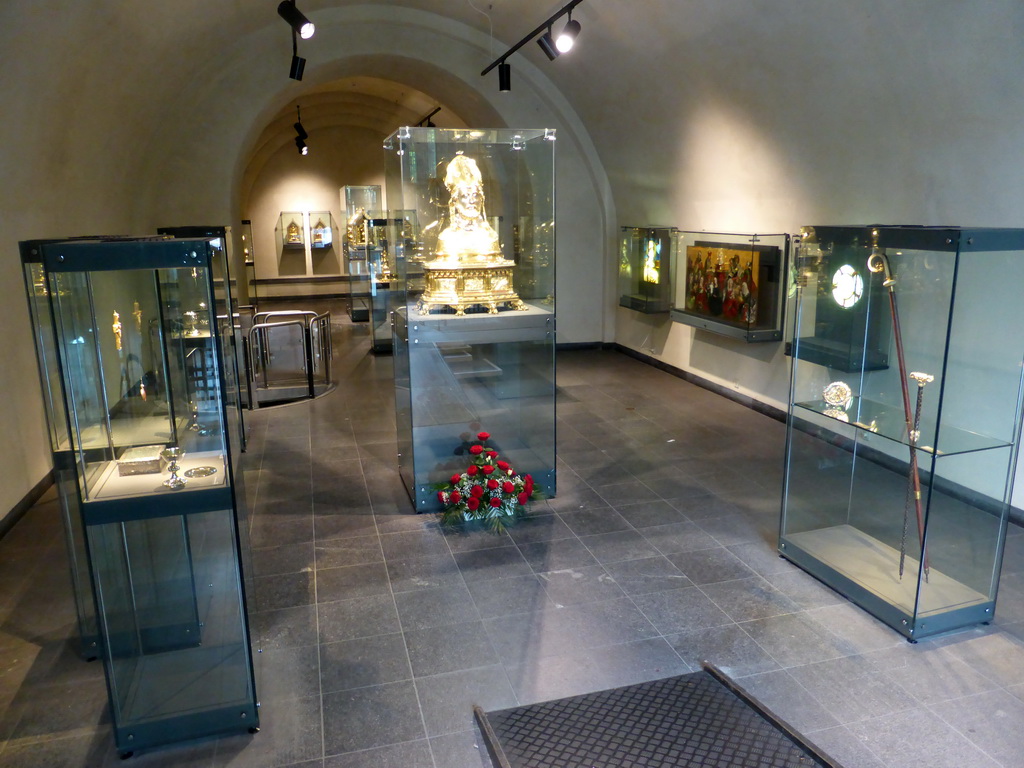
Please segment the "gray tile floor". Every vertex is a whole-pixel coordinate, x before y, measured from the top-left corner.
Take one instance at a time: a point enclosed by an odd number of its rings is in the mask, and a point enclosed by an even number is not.
[[[1014,528],[1008,541],[997,620],[990,625],[913,645],[775,555],[784,430],[781,424],[613,351],[582,351],[559,354],[558,496],[536,505],[530,518],[500,537],[472,529],[444,531],[431,516],[414,516],[396,473],[390,358],[369,355],[365,327],[339,324],[338,390],[318,401],[254,413],[245,478],[253,507],[254,587],[252,622],[263,649],[257,660],[263,731],[138,755],[127,766],[307,766],[311,768],[479,768],[487,765],[469,707],[500,708],[684,673],[707,658],[732,674],[784,718],[851,768],[1024,766],[1024,534]],[[0,543],[0,766],[120,766],[112,747],[101,666],[82,662],[70,648],[74,616],[56,502],[48,495]]]

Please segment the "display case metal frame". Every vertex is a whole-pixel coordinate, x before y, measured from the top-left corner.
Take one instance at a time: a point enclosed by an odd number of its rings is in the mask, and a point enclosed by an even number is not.
[[[248,626],[241,537],[247,524],[236,515],[245,506],[240,467],[241,427],[236,406],[237,382],[230,377],[232,324],[217,322],[217,313],[232,317],[230,291],[215,288],[214,274],[227,276],[224,247],[210,239],[159,238],[23,242],[21,250],[51,439],[58,493],[77,534],[88,572],[77,588],[90,595],[105,669],[116,747],[123,756],[155,746],[224,733],[259,730],[252,649]],[[194,468],[183,485],[170,482],[176,473],[147,459],[163,446],[187,447],[178,470]],[[203,327],[202,302],[210,325]],[[120,382],[107,374],[120,370]]]
[[[803,234],[798,267],[795,326],[779,553],[911,640],[993,620],[1019,448],[1024,393],[1024,336],[993,332],[1000,325],[1014,324],[1018,284],[1024,276],[1024,230],[872,226],[864,227],[809,227]],[[861,346],[836,355],[821,355],[821,350],[836,340],[834,313],[819,311],[826,300],[858,313],[854,324],[861,329]]]

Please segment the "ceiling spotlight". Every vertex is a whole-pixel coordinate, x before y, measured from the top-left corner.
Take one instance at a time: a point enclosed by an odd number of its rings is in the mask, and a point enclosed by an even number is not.
[[[497,67],[499,74],[499,87],[501,91],[510,91],[510,68],[506,59],[532,40],[537,39],[538,44],[550,61],[571,50],[581,30],[581,24],[572,19],[572,11],[584,0],[569,0],[566,4],[497,58],[481,71],[481,76],[484,76]],[[556,39],[553,35],[553,25],[564,16],[568,16],[568,21]]]
[[[555,46],[560,53],[567,53],[573,48],[576,38],[581,30],[581,25],[578,21],[572,20],[571,15],[569,20],[555,41]]]
[[[308,147],[303,139],[299,137],[295,137],[295,143],[300,154],[304,156],[308,155]]]
[[[301,38],[308,39],[313,36],[315,29],[314,24],[309,21],[307,17],[298,10],[294,0],[283,0],[278,7],[278,13],[292,28]]]
[[[556,59],[561,53],[557,48],[553,39],[550,27],[547,32],[538,39],[538,44],[547,57],[552,61]]]
[[[294,80],[298,81],[302,80],[306,59],[297,55],[293,54],[290,68],[289,77]]]

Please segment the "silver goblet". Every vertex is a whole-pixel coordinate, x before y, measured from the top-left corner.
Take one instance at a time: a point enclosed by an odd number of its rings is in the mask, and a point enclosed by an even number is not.
[[[179,489],[185,486],[187,481],[176,474],[180,468],[178,461],[185,453],[184,449],[177,446],[173,446],[164,449],[161,454],[169,463],[168,468],[171,474],[167,480],[163,481],[163,485],[168,488],[174,490]]]

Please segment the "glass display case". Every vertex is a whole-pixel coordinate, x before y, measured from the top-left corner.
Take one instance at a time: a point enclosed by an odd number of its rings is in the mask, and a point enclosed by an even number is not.
[[[912,640],[993,619],[1020,434],[1024,335],[997,331],[1000,325],[1016,326],[1017,285],[1024,274],[1024,230],[882,227],[815,227],[804,230],[799,256],[791,391],[779,552]],[[821,355],[823,349],[835,349],[836,312],[821,313],[826,300],[856,317],[851,323],[862,330],[860,348],[839,355]]]
[[[308,212],[310,260],[313,275],[340,275],[342,271],[342,259],[340,251],[334,248],[335,236],[335,221],[330,211],[323,210]]]
[[[310,230],[310,246],[314,251],[328,249],[333,247],[334,237],[334,230],[333,217],[329,211],[311,211],[309,214]]]
[[[306,240],[305,217],[304,212],[282,212],[279,217],[278,224],[275,230],[280,250],[296,250],[304,253]]]
[[[367,266],[369,290],[369,314],[372,350],[376,352],[392,351],[392,338],[391,315],[400,300],[398,292],[392,289],[395,278],[395,262],[399,255],[404,259],[403,219],[384,218],[371,220],[372,235],[367,239],[374,244],[367,251]]]
[[[348,221],[344,241],[344,249],[345,269],[349,283],[349,315],[352,322],[366,322],[370,318],[371,271],[370,256],[372,249],[371,238],[375,230],[372,226],[373,220],[360,208],[357,213]]]
[[[705,330],[750,342],[780,341],[783,337],[786,281],[790,241],[789,234],[748,234],[678,231],[677,236],[677,257],[674,262],[672,319]]]
[[[400,472],[418,511],[440,511],[434,485],[468,466],[467,441],[483,430],[491,435],[489,444],[521,473],[531,473],[542,491],[553,496],[555,488],[554,132],[549,130],[457,130],[430,128],[402,128],[385,141],[387,197],[402,219],[402,258],[395,258],[395,289],[402,291],[394,317],[395,380]]]
[[[277,245],[278,267],[278,275],[307,275],[306,238],[306,230],[305,213],[297,211],[285,211],[280,214],[275,231]]]
[[[668,313],[671,308],[671,266],[675,260],[676,229],[671,227],[626,227],[621,228],[622,235],[619,257],[619,305],[646,314]]]
[[[223,238],[177,239],[165,238],[25,242],[22,254],[61,503],[76,518],[86,562],[108,688],[116,747],[123,754],[161,744],[259,727],[241,561],[240,528],[236,512],[245,509],[238,464],[241,441],[232,341],[232,311]]]
[[[341,206],[346,215],[346,222],[352,224],[354,219],[357,224],[363,218],[380,218],[384,211],[380,185],[351,185],[341,188]]]
[[[242,220],[240,236],[243,253],[243,262],[245,269],[245,277],[247,289],[248,304],[254,307],[258,306],[257,276],[256,271],[251,220]]]

